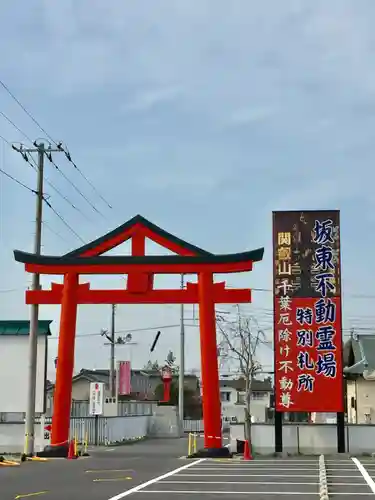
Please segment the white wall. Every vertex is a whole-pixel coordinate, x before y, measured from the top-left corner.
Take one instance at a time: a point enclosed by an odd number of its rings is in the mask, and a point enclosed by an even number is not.
[[[150,418],[149,422],[148,435],[155,437],[175,437],[175,438],[179,436],[178,415],[177,408],[170,406],[158,406],[153,414]]]
[[[283,452],[294,454],[333,454],[337,453],[337,429],[336,425],[328,424],[283,424]],[[345,430],[346,446],[346,451],[352,454],[375,453],[375,425],[347,425]],[[252,437],[253,452],[266,455],[274,453],[275,449],[275,435],[274,426],[270,424],[254,424],[251,429]],[[236,451],[236,440],[244,440],[244,425],[232,425],[230,429],[230,441],[231,451]]]
[[[24,449],[25,439],[25,423],[0,423],[0,454],[5,453],[22,453]],[[43,440],[43,436],[42,431],[40,425],[35,425],[35,450],[38,451],[42,449]]]
[[[2,369],[3,377],[0,383],[0,413],[9,412],[15,413],[20,412],[26,412],[27,398],[28,365],[29,343],[29,336],[0,335],[0,365]],[[36,413],[42,413],[44,408],[45,366],[45,358],[46,336],[38,336],[37,357],[38,355],[37,372],[36,407]]]
[[[236,417],[239,422],[244,422],[245,414],[244,412],[245,408],[245,404],[241,404],[237,403],[238,398],[237,391],[231,387],[220,387],[222,416],[227,418]],[[270,393],[262,393],[254,392],[251,399],[250,410],[253,422],[265,422],[266,408],[268,408],[270,403]],[[224,394],[229,394],[229,401],[225,401],[226,397]],[[244,393],[239,393],[244,399],[245,395]],[[263,397],[260,397],[261,393]]]
[[[347,394],[348,416],[349,422],[352,423],[364,424],[375,423],[375,381],[366,380],[362,378],[358,378],[357,380],[347,380]],[[352,396],[355,400],[357,409],[351,407],[351,400]]]

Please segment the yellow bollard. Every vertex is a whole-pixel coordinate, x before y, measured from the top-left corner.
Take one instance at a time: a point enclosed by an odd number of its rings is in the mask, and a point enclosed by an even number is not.
[[[197,451],[197,434],[194,434],[193,447],[193,453],[196,453]]]
[[[190,456],[192,451],[192,435],[193,434],[189,433],[188,438],[188,456]]]
[[[74,454],[77,458],[78,454],[78,443],[76,435],[74,438]]]
[[[27,433],[26,432],[25,436],[24,451],[25,456],[28,452],[28,440],[29,438]]]
[[[83,444],[82,456],[88,456],[88,432],[85,433],[85,438]]]

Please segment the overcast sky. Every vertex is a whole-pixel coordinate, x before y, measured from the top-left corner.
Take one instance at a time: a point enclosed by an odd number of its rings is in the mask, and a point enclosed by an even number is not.
[[[272,339],[272,279],[271,210],[306,209],[341,209],[344,310],[344,330],[373,326],[375,219],[374,185],[375,75],[373,22],[375,11],[374,0],[295,1],[291,0],[154,0],[27,0],[3,0],[0,9],[0,76],[51,137],[68,145],[74,161],[114,208],[110,209],[61,154],[54,154],[55,164],[90,201],[90,205],[61,175],[53,165],[46,163],[46,175],[71,204],[46,185],[51,205],[85,242],[92,240],[139,213],[169,231],[209,251],[225,254],[265,246],[265,257],[248,276],[229,278],[229,283],[254,286],[253,304],[243,307],[244,314],[252,314]],[[12,249],[33,250],[35,196],[0,174],[0,318],[7,319],[29,318],[23,292],[29,281],[21,265],[14,263]],[[149,358],[148,349],[158,328],[163,332],[153,359],[164,360],[170,347],[178,354],[179,306],[122,306],[118,307],[117,330],[132,332],[137,343],[131,354],[134,367],[141,367]],[[107,368],[109,352],[98,332],[110,323],[110,306],[83,306],[79,311],[76,368]],[[34,140],[46,136],[4,90],[0,88],[0,110],[22,130],[22,134],[0,115],[0,134],[9,141],[28,143],[24,134]],[[43,254],[62,254],[83,244],[47,206],[44,207]],[[30,187],[35,187],[35,172],[6,144],[1,144],[0,166]],[[187,368],[199,368],[199,336],[192,320],[187,323]],[[40,317],[53,320],[53,335],[58,333],[59,307],[43,306]],[[121,287],[121,279],[103,277],[94,284]],[[265,365],[272,364],[272,348],[265,346],[260,354]],[[57,339],[51,339],[51,360],[56,355]],[[158,284],[178,285],[178,279],[166,278]],[[117,351],[119,359],[129,356],[123,347]],[[185,316],[193,318],[192,307],[188,307]]]

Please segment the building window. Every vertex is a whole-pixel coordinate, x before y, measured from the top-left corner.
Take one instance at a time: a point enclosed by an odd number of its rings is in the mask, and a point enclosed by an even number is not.
[[[251,393],[251,399],[256,400],[263,400],[265,397],[266,392],[261,392],[255,391]]]
[[[242,393],[237,392],[237,404],[245,404],[245,395],[246,394]]]
[[[230,392],[226,392],[228,391],[224,392],[220,392],[221,403],[222,402],[230,402],[230,394],[231,396]]]

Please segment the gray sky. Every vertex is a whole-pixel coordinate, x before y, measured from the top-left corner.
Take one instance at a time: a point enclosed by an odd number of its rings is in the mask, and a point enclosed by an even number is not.
[[[342,209],[344,327],[371,328],[374,318],[372,309],[374,226],[374,154],[375,65],[373,56],[375,3],[370,0],[293,1],[211,0],[103,1],[95,0],[30,0],[26,2],[4,0],[0,8],[0,42],[4,48],[0,66],[0,76],[54,139],[66,142],[76,163],[114,207],[111,211],[61,154],[53,156],[57,165],[104,216],[97,214],[51,164],[47,164],[46,176],[86,217],[45,186],[51,204],[84,241],[90,241],[139,213],[174,234],[210,251],[224,254],[265,246],[265,259],[247,276],[229,278],[229,284],[254,286],[253,304],[244,306],[244,313],[253,315],[272,338],[272,294],[268,291],[272,286],[271,237],[271,211],[287,209]],[[29,317],[23,294],[29,278],[13,260],[13,248],[31,251],[34,227],[34,195],[0,175],[0,315],[4,319]],[[119,306],[117,330],[132,331],[139,345],[133,349],[132,357],[135,367],[145,364],[156,329],[164,331],[154,357],[163,361],[169,348],[178,351],[179,306]],[[79,311],[76,367],[107,367],[108,350],[98,332],[110,322],[110,307],[84,306]],[[46,206],[43,253],[56,254],[64,253],[82,244]],[[27,135],[34,139],[45,136],[4,90],[0,89],[0,109]],[[29,186],[35,186],[35,173],[10,147],[1,143],[0,166]],[[199,340],[197,327],[188,322],[187,368],[199,367]],[[0,134],[9,141],[27,141],[4,117],[0,117]],[[53,330],[57,335],[59,307],[42,307],[41,318],[54,319]],[[121,286],[121,279],[105,277],[92,284]],[[272,362],[272,350],[265,346],[260,356],[266,365]],[[178,278],[160,278],[159,285],[178,284]],[[51,339],[51,358],[55,356],[57,341]],[[186,316],[192,318],[191,308],[187,308]],[[118,357],[127,357],[123,349]]]

